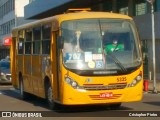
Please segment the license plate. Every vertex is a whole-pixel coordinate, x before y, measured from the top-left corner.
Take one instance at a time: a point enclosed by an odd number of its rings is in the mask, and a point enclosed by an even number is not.
[[[108,92],[104,93],[100,93],[100,98],[109,98],[113,96],[112,92]]]

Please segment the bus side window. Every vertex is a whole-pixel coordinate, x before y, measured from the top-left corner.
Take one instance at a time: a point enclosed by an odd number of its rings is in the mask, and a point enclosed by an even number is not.
[[[24,31],[22,29],[20,32],[19,30],[18,37],[18,54],[23,54],[24,46]]]
[[[31,54],[31,50],[32,38],[32,30],[30,29],[26,30],[25,31],[25,39],[26,37],[25,42],[25,54]]]
[[[34,28],[33,29],[33,54],[40,54],[40,50],[41,40],[41,26],[39,26]]]
[[[47,24],[42,26],[42,54],[50,54],[50,49],[51,35],[51,23]]]

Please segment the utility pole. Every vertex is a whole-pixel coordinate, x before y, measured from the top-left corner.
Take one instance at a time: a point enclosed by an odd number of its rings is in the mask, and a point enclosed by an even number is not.
[[[153,83],[154,81],[153,88],[153,93],[157,93],[156,84],[156,63],[155,48],[155,30],[154,15],[154,1],[156,0],[146,0],[149,4],[150,2],[151,8],[151,15],[152,29],[152,44],[153,58]]]

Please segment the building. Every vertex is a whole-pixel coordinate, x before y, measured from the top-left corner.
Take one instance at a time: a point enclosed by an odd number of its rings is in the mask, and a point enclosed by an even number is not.
[[[152,54],[152,36],[151,13],[151,4],[145,0],[45,0],[45,3],[44,0],[30,0],[30,4],[26,5],[25,8],[25,18],[28,19],[39,19],[43,18],[57,14],[63,13],[69,8],[86,7],[90,7],[94,11],[104,11],[120,13],[129,15],[129,16],[133,17],[138,28],[140,34],[140,38],[142,43],[143,55],[145,72],[145,77],[148,78],[152,79],[152,76],[153,72],[152,68],[153,62],[152,64],[153,59]],[[160,56],[158,51],[160,50],[160,21],[160,0],[155,0],[154,5],[155,25],[155,29],[156,49],[156,74],[158,79],[160,79]]]
[[[28,20],[24,20],[24,6],[28,4],[29,2],[29,0],[0,0],[0,59],[5,58],[8,54],[9,56],[9,51],[11,39],[11,31],[13,27],[18,26],[27,22],[28,22]]]

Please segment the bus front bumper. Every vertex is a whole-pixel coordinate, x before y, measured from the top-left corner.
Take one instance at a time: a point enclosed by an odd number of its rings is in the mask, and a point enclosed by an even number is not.
[[[138,82],[140,83],[135,86],[136,87],[130,87],[122,89],[110,90],[102,90],[92,91],[80,90],[74,89],[70,86],[66,84],[64,88],[63,95],[62,100],[61,98],[61,103],[65,105],[79,105],[96,104],[108,104],[126,102],[132,102],[139,101],[141,100],[143,95],[142,82]]]

